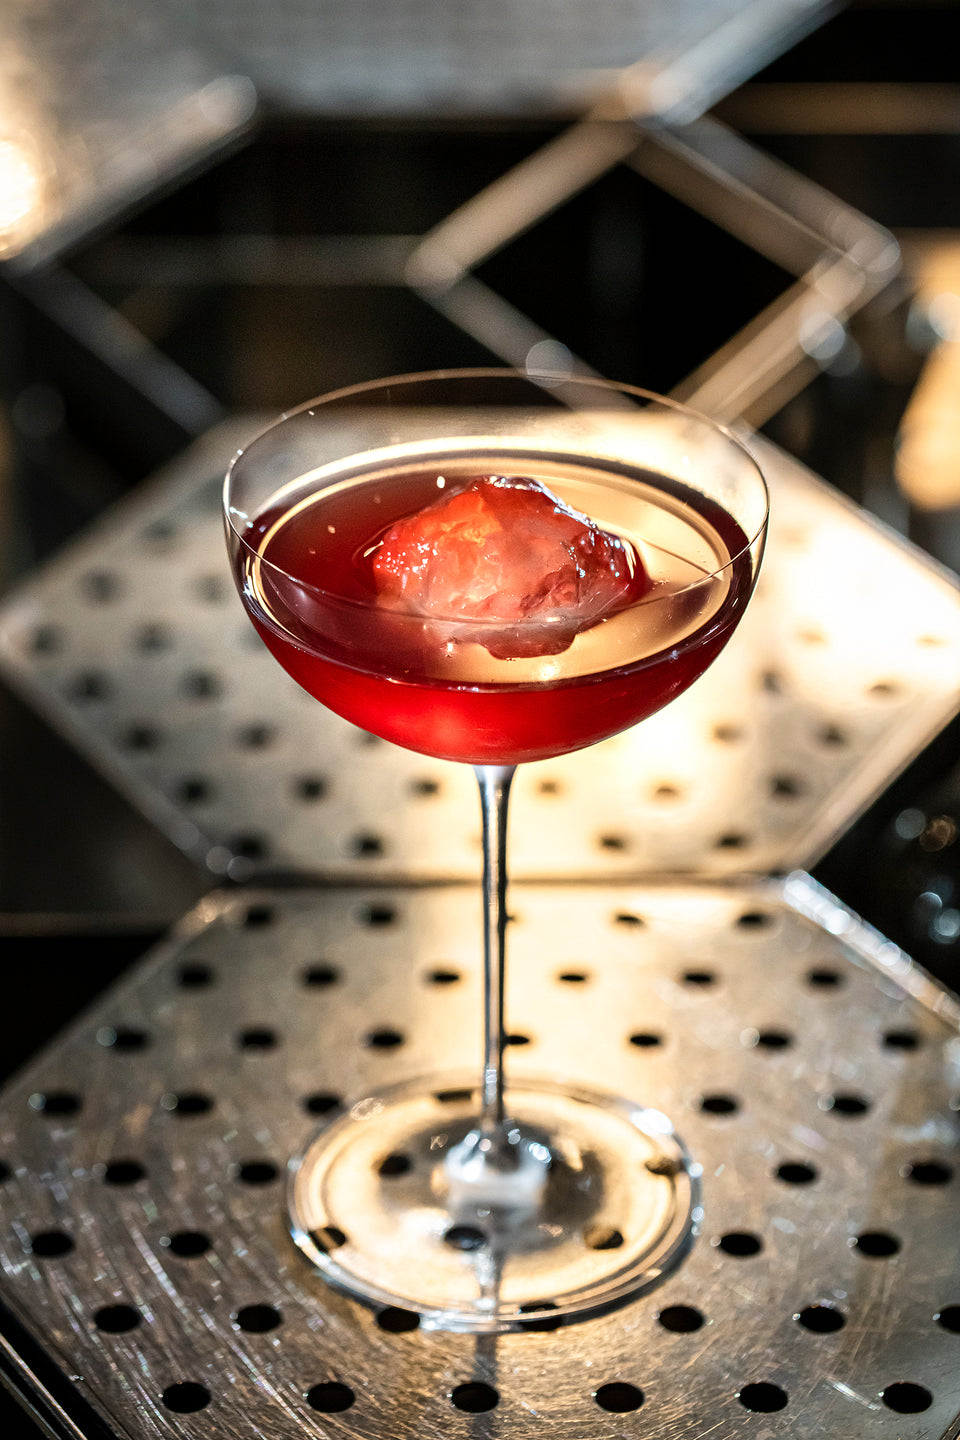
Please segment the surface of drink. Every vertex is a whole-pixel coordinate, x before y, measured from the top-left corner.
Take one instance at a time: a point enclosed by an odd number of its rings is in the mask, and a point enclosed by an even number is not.
[[[307,477],[285,486],[232,546],[241,594],[260,635],[286,670],[317,699],[358,726],[414,751],[470,763],[508,764],[551,757],[594,743],[637,723],[683,691],[707,668],[734,629],[750,595],[755,560],[741,527],[718,504],[678,481],[647,472],[585,464],[574,457],[507,452],[492,456],[432,455],[391,471],[356,464],[340,477]],[[624,603],[579,625],[577,611],[532,621],[398,610],[378,593],[373,557],[392,524],[470,486],[482,475],[529,477],[613,537],[636,559],[641,577]]]

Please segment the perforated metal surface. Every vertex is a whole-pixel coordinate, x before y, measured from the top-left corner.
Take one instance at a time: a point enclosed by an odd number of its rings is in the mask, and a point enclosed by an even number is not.
[[[801,875],[785,883],[732,887],[514,887],[509,1028],[529,1041],[508,1053],[514,1072],[608,1086],[671,1114],[703,1170],[703,1218],[691,1255],[663,1286],[616,1313],[555,1331],[480,1338],[419,1330],[410,1315],[371,1312],[328,1291],[288,1240],[282,1215],[282,1164],[334,1106],[413,1075],[479,1063],[478,901],[472,887],[247,893],[205,901],[174,936],[3,1093],[0,1127],[1,1296],[122,1437],[379,1437],[555,1434],[585,1440],[615,1435],[837,1437],[936,1440],[960,1407],[960,1235],[956,1223],[960,1060],[956,1004]]]
[[[475,877],[480,867],[478,810],[470,771],[377,743],[327,712],[290,682],[254,636],[228,578],[219,514],[219,477],[234,446],[257,427],[252,419],[214,432],[138,498],[119,507],[9,600],[0,614],[0,662],[11,680],[188,852],[215,874],[245,875],[257,864],[350,878],[407,879]],[[521,768],[514,790],[510,862],[514,877],[621,877],[662,871],[721,876],[809,865],[950,716],[960,695],[960,603],[956,583],[771,447],[763,448],[773,494],[770,544],[757,596],[728,650],[688,694],[629,734],[568,758]]]

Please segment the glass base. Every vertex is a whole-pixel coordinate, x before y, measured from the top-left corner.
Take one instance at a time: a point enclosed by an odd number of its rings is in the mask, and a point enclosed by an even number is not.
[[[681,1259],[692,1241],[699,1216],[699,1173],[664,1115],[611,1095],[529,1081],[507,1085],[505,1127],[491,1136],[479,1130],[477,1087],[441,1077],[408,1084],[362,1100],[324,1129],[290,1168],[289,1203],[292,1237],[332,1286],[368,1303],[414,1311],[425,1328],[486,1332],[547,1328],[605,1310],[656,1284]]]

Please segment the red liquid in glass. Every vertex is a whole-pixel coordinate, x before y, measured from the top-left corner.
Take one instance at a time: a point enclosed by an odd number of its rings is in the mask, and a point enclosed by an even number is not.
[[[439,488],[467,485],[481,470],[476,460],[362,475],[314,492],[291,486],[249,526],[243,545],[232,539],[238,586],[255,626],[275,657],[300,685],[329,708],[364,729],[416,752],[473,764],[510,764],[552,757],[592,744],[637,723],[681,693],[708,667],[737,625],[750,595],[755,561],[741,528],[720,506],[677,482],[644,472],[604,471],[569,460],[500,457],[483,460],[482,473],[533,475],[578,511],[633,543],[651,583],[639,602],[584,629],[563,652],[502,658],[502,644],[486,649],[482,627],[398,613],[378,603],[369,555],[389,525],[436,500]]]

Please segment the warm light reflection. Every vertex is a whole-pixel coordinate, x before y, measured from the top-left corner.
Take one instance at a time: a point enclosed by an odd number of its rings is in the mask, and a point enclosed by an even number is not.
[[[895,472],[898,485],[911,503],[924,510],[942,510],[960,505],[960,412],[956,403],[960,388],[960,246],[954,240],[926,245],[915,254],[913,267],[917,283],[917,302],[940,341],[928,357],[901,422]]]
[[[8,135],[0,134],[0,258],[18,253],[38,234],[45,224],[48,201],[46,175],[35,144],[28,135]]]

